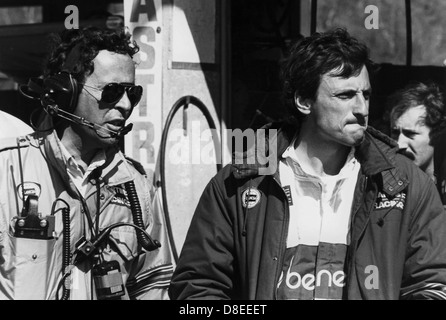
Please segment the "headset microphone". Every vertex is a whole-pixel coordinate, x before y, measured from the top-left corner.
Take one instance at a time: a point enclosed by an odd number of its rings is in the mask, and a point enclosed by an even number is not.
[[[51,115],[60,117],[72,122],[78,124],[88,127],[95,131],[98,136],[102,138],[118,138],[122,137],[131,131],[134,125],[131,123],[127,125],[123,128],[117,131],[109,129],[105,127],[89,121],[82,117],[77,116],[64,110],[60,108],[56,105],[48,103],[50,104],[45,104],[47,112]]]
[[[89,125],[87,125],[88,127],[93,128],[98,136],[102,138],[113,138],[118,137],[118,138],[122,137],[128,133],[132,130],[133,124],[131,123],[127,125],[123,128],[117,131],[111,130],[99,125],[90,122],[90,123],[93,127]],[[105,135],[101,134],[105,132]]]
[[[130,123],[127,125],[118,132],[119,136],[123,136],[130,132],[131,131],[133,127],[133,123]]]

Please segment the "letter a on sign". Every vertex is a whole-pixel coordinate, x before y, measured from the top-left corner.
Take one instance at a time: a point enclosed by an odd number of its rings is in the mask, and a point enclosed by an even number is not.
[[[148,19],[148,21],[157,21],[156,11],[155,6],[153,0],[134,0],[133,3],[130,19],[130,22],[135,23],[139,22],[139,15],[142,14],[146,14]],[[141,3],[144,2],[144,4]]]
[[[370,30],[373,29],[379,29],[379,10],[377,6],[373,5],[368,5],[365,9],[364,13],[369,14],[370,14],[365,20],[364,24],[366,29]]]
[[[76,5],[69,5],[65,8],[64,12],[66,13],[70,13],[71,14],[65,18],[64,24],[66,29],[79,29],[79,11]]]

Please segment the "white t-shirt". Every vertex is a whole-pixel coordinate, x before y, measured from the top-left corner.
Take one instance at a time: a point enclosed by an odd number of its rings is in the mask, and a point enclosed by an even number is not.
[[[333,176],[316,176],[308,174],[298,163],[293,143],[283,154],[284,160],[279,163],[280,182],[288,198],[290,214],[287,241],[287,247],[281,276],[277,289],[277,295],[279,299],[341,299],[345,284],[344,263],[350,239],[350,222],[352,205],[360,164],[354,156],[354,147],[350,153],[346,162],[338,174]]]

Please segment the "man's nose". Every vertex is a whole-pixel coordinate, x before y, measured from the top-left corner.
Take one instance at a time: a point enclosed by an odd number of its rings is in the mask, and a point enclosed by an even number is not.
[[[365,122],[366,122],[368,116],[369,110],[369,100],[365,98],[363,94],[361,93],[356,95],[356,98],[354,102],[355,104],[353,110],[353,114],[359,119]]]
[[[408,147],[408,142],[409,140],[404,134],[400,133],[397,138],[397,141],[400,149],[407,149]]]
[[[360,113],[364,115],[368,115],[369,105],[369,100],[365,98],[363,94],[361,93],[360,93],[356,95],[355,108],[356,112]]]
[[[132,105],[129,99],[126,90],[120,100],[116,103],[115,108],[120,109],[126,116],[130,116],[129,115],[132,110]]]

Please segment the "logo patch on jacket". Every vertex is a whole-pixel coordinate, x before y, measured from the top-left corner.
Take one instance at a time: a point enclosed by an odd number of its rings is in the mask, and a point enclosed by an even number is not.
[[[378,191],[378,196],[376,201],[375,204],[375,210],[378,210],[392,208],[397,208],[403,210],[405,205],[406,193],[402,192],[397,194],[391,199],[388,198],[386,194],[379,192]]]
[[[285,186],[284,185],[283,189],[287,197],[289,205],[292,206],[293,204],[292,194],[291,193],[291,189],[289,185]]]
[[[260,201],[261,197],[261,194],[257,188],[253,187],[246,189],[242,194],[242,203],[243,207],[250,209],[257,205]]]
[[[25,196],[25,198],[30,195],[34,195],[38,197],[40,197],[41,192],[41,188],[40,184],[33,182],[24,182],[23,184],[19,184],[17,187],[17,192],[21,200],[23,200],[23,196]]]
[[[111,190],[115,193],[112,198],[111,202],[112,204],[121,205],[128,207],[130,207],[130,202],[129,202],[126,190],[121,186],[116,186],[111,188]]]

